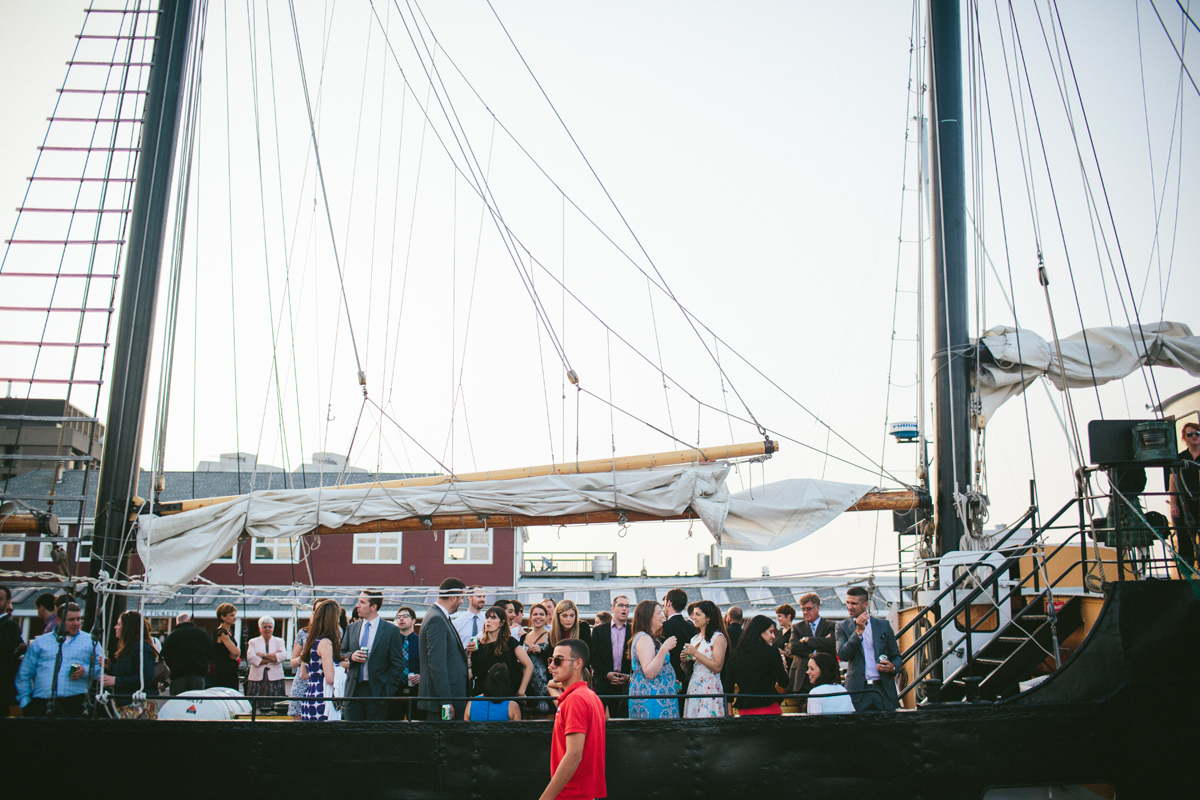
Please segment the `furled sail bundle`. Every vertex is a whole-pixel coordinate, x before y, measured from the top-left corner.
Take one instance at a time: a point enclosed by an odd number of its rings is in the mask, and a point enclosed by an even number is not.
[[[980,360],[979,387],[982,420],[985,424],[1003,403],[1021,393],[1043,374],[1060,390],[1103,384],[1126,377],[1143,366],[1165,366],[1179,368],[1194,376],[1200,376],[1200,337],[1194,336],[1188,326],[1175,322],[1161,322],[1141,326],[1092,328],[1061,339],[1062,368],[1053,345],[1032,331],[1005,326],[990,329],[980,339]]]
[[[426,486],[333,488],[263,491],[164,517],[141,516],[138,520],[138,550],[149,582],[177,587],[188,583],[235,544],[241,534],[264,539],[301,536],[320,528],[333,529],[370,522],[449,515],[557,517],[606,511],[618,511],[667,518],[690,512],[700,519],[725,549],[768,551],[802,539],[854,505],[870,491],[870,486],[804,479],[784,480],[731,495],[724,481],[731,467],[724,461],[588,474],[555,474],[505,480],[449,482]]]

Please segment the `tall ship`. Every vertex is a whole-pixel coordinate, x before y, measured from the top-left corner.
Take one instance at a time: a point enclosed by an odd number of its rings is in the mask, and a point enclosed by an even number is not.
[[[0,265],[0,572],[28,638],[40,632],[32,604],[47,589],[79,596],[86,629],[111,652],[114,620],[134,608],[165,634],[179,611],[214,624],[217,604],[234,603],[243,621],[271,614],[289,646],[321,596],[349,605],[360,587],[382,587],[385,617],[408,605],[424,615],[448,575],[484,587],[489,598],[572,600],[589,620],[616,599],[659,600],[667,588],[767,616],[815,590],[837,620],[849,586],[862,584],[899,639],[898,712],[608,722],[607,776],[610,798],[723,794],[1009,798],[1187,796],[1195,780],[1186,759],[1200,651],[1200,588],[1185,425],[1200,422],[1200,340],[1189,327],[1197,289],[1188,116],[1199,97],[1185,43],[1200,31],[1186,7],[918,1],[908,11],[715,7],[562,9],[548,4],[294,3],[98,2],[85,9]],[[132,754],[147,765],[218,753],[228,787],[306,786],[410,797],[525,797],[546,783],[550,721],[297,724],[256,710],[225,720],[107,718],[111,694],[93,684],[86,719],[3,717],[0,729],[14,763],[39,763],[48,742],[80,743],[55,783],[84,791]],[[786,102],[765,87],[780,68],[804,70],[806,88]],[[787,153],[727,139],[767,120]],[[1149,196],[1134,202],[1132,149],[1147,150]],[[894,154],[880,153],[882,106],[903,121]],[[639,69],[675,77],[673,94],[651,97]],[[875,196],[889,167],[900,180],[898,210]],[[45,790],[45,776],[23,775],[15,791]],[[1138,57],[1112,64],[1118,36]],[[788,186],[748,186],[749,172]],[[661,570],[698,554],[695,570]],[[169,789],[208,794],[212,781]],[[874,70],[908,69],[888,84]],[[762,576],[734,577],[734,562]]]

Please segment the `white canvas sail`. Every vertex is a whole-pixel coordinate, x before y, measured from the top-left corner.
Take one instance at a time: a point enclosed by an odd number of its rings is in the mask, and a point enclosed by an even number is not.
[[[736,550],[770,550],[800,540],[848,509],[870,491],[870,486],[804,479],[785,480],[731,495],[724,482],[731,466],[717,462],[647,469],[573,475],[558,474],[509,480],[465,482],[413,487],[263,491],[215,505],[160,518],[138,517],[138,550],[149,582],[177,587],[189,582],[236,543],[243,531],[251,537],[267,539],[305,535],[321,525],[332,528],[378,520],[392,520],[435,515],[502,515],[555,516],[619,510],[662,516],[682,514],[690,507],[724,548]]]
[[[988,422],[1001,405],[1022,392],[1043,374],[1059,389],[1100,385],[1126,377],[1144,365],[1177,367],[1194,376],[1200,376],[1200,337],[1193,336],[1189,326],[1175,322],[1162,322],[1140,326],[1091,328],[1061,339],[1062,370],[1054,346],[1032,331],[1005,326],[990,329],[979,339],[981,347],[990,358],[984,358],[980,368],[979,387],[983,422]]]

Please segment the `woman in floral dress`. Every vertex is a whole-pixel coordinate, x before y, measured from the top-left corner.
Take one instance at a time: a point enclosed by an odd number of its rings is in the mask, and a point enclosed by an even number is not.
[[[631,699],[629,703],[629,715],[631,719],[672,719],[680,717],[678,700],[672,696],[678,692],[678,683],[668,655],[676,643],[675,637],[670,637],[659,645],[657,638],[661,633],[665,617],[661,605],[651,599],[639,603],[634,613],[630,646],[633,673],[629,686],[629,695],[648,695],[649,699],[639,700]]]
[[[682,659],[691,662],[693,668],[687,691],[688,695],[722,694],[723,690],[720,675],[729,646],[721,613],[711,601],[704,600],[688,605],[689,614],[699,633],[683,648]],[[723,697],[689,697],[685,703],[684,716],[688,718],[711,717],[721,717],[726,715],[726,703]]]

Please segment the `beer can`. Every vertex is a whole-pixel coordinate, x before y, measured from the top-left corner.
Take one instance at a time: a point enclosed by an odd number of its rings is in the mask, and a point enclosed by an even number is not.
[[[441,706],[441,719],[444,721],[452,720],[453,716],[453,706],[448,703]]]

